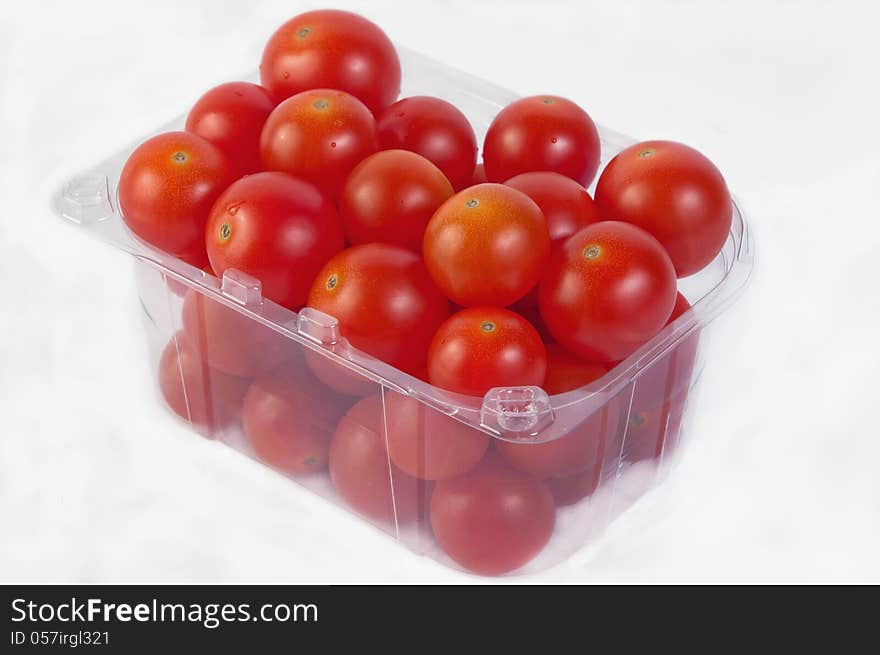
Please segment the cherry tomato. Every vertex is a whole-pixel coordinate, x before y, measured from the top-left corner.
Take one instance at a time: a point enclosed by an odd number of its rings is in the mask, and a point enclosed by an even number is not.
[[[507,106],[495,117],[486,134],[483,151],[486,174],[490,181],[501,182],[521,173],[536,171],[553,171],[571,178],[585,187],[589,186],[597,171],[600,159],[600,143],[596,126],[586,112],[572,101],[556,96],[533,96],[520,99]]]
[[[540,312],[549,329],[558,342],[572,352],[592,361],[612,362],[623,359],[652,337],[665,325],[675,303],[676,289],[675,271],[667,254],[659,242],[646,232],[630,224],[614,221],[605,221],[590,225],[569,238],[553,255],[539,289]]]
[[[365,105],[349,94],[332,89],[315,89],[297,94],[280,103],[269,116],[262,131],[260,144],[262,161],[265,169],[286,172],[313,183],[334,198],[338,195],[347,176],[360,161],[378,149],[374,118]]]
[[[648,408],[633,408],[628,419],[622,450],[619,451],[623,460],[631,462],[637,462],[659,458],[672,452],[678,444],[687,396],[686,390],[656,406]]]
[[[257,172],[261,169],[260,152],[260,136],[264,123],[274,108],[275,103],[268,91],[261,86],[246,82],[230,82],[215,87],[207,92],[195,103],[186,120],[186,131],[201,136],[212,143],[223,152],[230,165],[241,175]]]
[[[598,487],[601,477],[601,466],[594,466],[583,471],[566,475],[549,477],[545,481],[552,494],[557,507],[572,505],[585,498],[592,495]]]
[[[547,358],[544,344],[534,327],[516,313],[496,306],[465,309],[454,314],[439,327],[431,343],[428,355],[428,373],[431,384],[458,393],[481,397],[492,387],[541,385],[544,381],[547,367]]]
[[[385,396],[388,437],[387,448],[392,461],[406,473],[421,479],[438,480],[450,478],[470,470],[481,460],[489,445],[489,438],[486,434],[429,407],[415,399],[389,391]]]
[[[190,340],[199,344],[209,365],[222,372],[241,377],[252,378],[277,366],[288,358],[295,346],[280,334],[232,308],[191,289],[184,298],[182,313],[183,328]]]
[[[496,441],[497,450],[510,465],[519,470],[544,478],[555,476],[568,476],[588,470],[592,471],[600,465],[606,442],[616,434],[620,410],[615,403],[594,413],[566,434],[551,441],[538,443],[513,442],[501,440]],[[547,345],[547,372],[543,388],[550,396],[573,390],[590,383],[602,377],[608,370],[604,365],[580,360],[556,344]]]
[[[260,70],[262,84],[280,101],[303,91],[318,88],[339,89],[355,96],[374,112],[380,111],[395,100],[400,91],[401,71],[399,58],[390,40],[378,26],[357,14],[336,10],[318,10],[300,14],[282,25],[270,38],[263,52]]]
[[[540,171],[520,174],[503,183],[524,193],[537,204],[546,218],[551,240],[555,242],[565,239],[586,226],[597,221],[597,214],[594,202],[585,188],[573,180],[557,173],[546,171]]]
[[[335,317],[339,322],[340,333],[355,347],[407,372],[424,369],[427,348],[436,329],[448,314],[448,303],[431,280],[420,257],[409,250],[388,244],[373,243],[351,247],[334,256],[316,276],[309,296],[308,305]]]
[[[471,186],[488,182],[488,180],[486,176],[484,164],[482,163],[477,164],[473,172],[471,180],[470,185]]]
[[[537,555],[548,542],[554,530],[556,515],[553,497],[546,484],[533,477],[506,467],[497,458],[491,457],[464,475],[437,483],[430,501],[430,520],[437,542],[450,557],[466,569],[482,575],[498,575],[520,568]]]
[[[207,264],[204,242],[205,224],[213,202],[233,180],[231,168],[219,149],[202,137],[186,132],[169,132],[150,138],[133,151],[124,165],[119,179],[118,192],[120,207],[126,225],[141,239],[198,267]]]
[[[305,360],[315,377],[327,386],[337,392],[348,396],[361,397],[377,392],[377,383],[353,370],[342,365],[322,353],[305,349]]]
[[[374,395],[363,399],[355,405],[341,419],[331,440],[329,451],[329,466],[332,483],[343,498],[353,509],[374,520],[388,523],[396,520],[398,524],[413,521],[426,511],[431,488],[430,484],[408,475],[391,462],[385,448],[385,436],[381,396]]]
[[[669,141],[646,141],[626,148],[613,158],[604,169],[597,184],[595,200],[601,218],[630,222],[648,231],[663,244],[670,256],[679,278],[696,273],[710,263],[719,253],[727,239],[732,221],[732,201],[724,179],[713,163],[699,152],[682,144]]]
[[[380,146],[384,149],[398,148],[413,151],[427,158],[441,170],[456,190],[468,186],[476,165],[477,141],[474,131],[464,114],[453,105],[439,98],[426,96],[414,96],[399,100],[389,107],[377,118]]]
[[[451,185],[440,169],[420,155],[404,150],[386,150],[373,154],[358,164],[346,180],[338,203],[348,241],[353,245],[372,242],[392,243],[420,253],[426,225],[436,209],[454,193]]]
[[[425,262],[432,277],[440,288],[453,302],[466,307],[483,305],[506,306],[522,298],[539,280],[550,251],[550,239],[546,220],[537,205],[526,195],[512,188],[498,184],[482,184],[464,190],[453,196],[440,207],[428,223],[425,233],[423,247]]]
[[[270,373],[262,376],[252,383],[244,399],[242,417],[244,431],[257,456],[266,463],[286,473],[295,474],[308,474],[325,470],[327,466],[330,439],[338,422],[345,412],[347,406],[336,396],[326,394],[301,368],[301,361],[298,366],[283,366]]]
[[[181,331],[166,345],[161,355],[158,371],[159,388],[169,408],[204,436],[213,437],[215,432],[235,422],[241,409],[242,401],[250,381],[226,374],[208,367],[198,345]]]
[[[311,184],[279,172],[263,172],[244,177],[234,183],[222,194],[213,207],[206,228],[206,244],[212,268],[221,276],[227,268],[234,268],[261,280],[263,296],[296,311],[304,305],[313,279],[322,266],[344,246],[343,228],[336,209],[332,202]]]

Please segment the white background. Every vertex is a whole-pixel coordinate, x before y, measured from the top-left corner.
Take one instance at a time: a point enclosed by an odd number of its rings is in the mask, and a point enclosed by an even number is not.
[[[719,165],[748,212],[757,242],[757,267],[746,294],[722,319],[702,382],[690,448],[669,480],[616,522],[598,544],[540,575],[513,579],[519,582],[775,582],[880,581],[880,326],[880,165],[877,22],[872,2],[541,2],[336,2],[334,6],[355,8],[381,24],[392,39],[521,93],[556,93],[577,99],[599,123],[636,137],[680,139],[702,150]],[[2,3],[0,24],[0,582],[480,582],[405,550],[370,527],[233,452],[190,435],[155,400],[128,258],[64,225],[49,210],[49,197],[65,179],[184,111],[204,89],[255,69],[263,43],[276,26],[302,8],[288,0],[267,2],[88,2]]]

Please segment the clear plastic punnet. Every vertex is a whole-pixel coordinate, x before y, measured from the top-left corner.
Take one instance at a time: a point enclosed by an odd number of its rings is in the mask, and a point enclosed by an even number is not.
[[[712,358],[713,322],[743,290],[753,264],[753,243],[744,217],[734,202],[732,227],[724,247],[712,263],[697,274],[679,280],[679,290],[693,307],[599,380],[576,390],[551,396],[539,387],[492,388],[483,398],[460,396],[435,387],[355,349],[341,336],[335,318],[309,307],[295,313],[262,297],[260,281],[231,269],[219,279],[137,239],[126,227],[119,212],[116,184],[130,147],[69,181],[53,199],[58,215],[134,256],[136,286],[157,389],[157,399],[190,424],[194,432],[241,451],[331,502],[341,504],[414,551],[460,569],[493,574],[493,567],[464,567],[447,554],[431,523],[431,498],[438,487],[449,483],[443,463],[449,448],[466,449],[476,466],[502,466],[513,475],[538,477],[554,494],[555,518],[549,538],[534,546],[512,574],[532,573],[560,562],[599,536],[610,522],[661,479],[682,451],[696,405],[691,400],[706,360]],[[431,95],[450,101],[467,115],[481,141],[494,115],[518,96],[405,49],[399,49],[404,74],[402,96]],[[616,153],[634,141],[600,126],[603,167]],[[185,116],[153,132],[182,129]],[[473,522],[473,531],[492,524],[493,516]],[[334,457],[334,449],[345,446],[348,458]],[[399,467],[397,453],[404,453],[409,466]],[[492,561],[491,542],[483,556]]]

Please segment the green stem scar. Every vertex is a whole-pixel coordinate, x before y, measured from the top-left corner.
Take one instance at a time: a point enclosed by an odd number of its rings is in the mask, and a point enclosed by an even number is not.
[[[638,157],[640,158],[644,158],[649,157],[653,155],[655,151],[653,149],[649,148],[643,150],[638,153]]]
[[[176,151],[172,156],[172,160],[179,164],[185,163],[189,159],[186,153],[182,151]]]
[[[228,241],[231,236],[232,231],[230,223],[224,222],[220,227],[219,233],[222,241]]]
[[[325,99],[318,99],[313,103],[313,107],[319,110],[326,110],[329,106],[329,102]]]
[[[583,254],[584,258],[591,260],[597,258],[601,254],[601,250],[599,246],[595,245],[590,245],[584,249]]]
[[[466,207],[470,208],[474,208],[478,206],[480,204],[478,199],[474,198],[470,198],[472,199],[467,200],[465,204]]]
[[[493,332],[496,328],[495,323],[490,321],[486,321],[481,324],[481,328],[483,332],[489,333]]]
[[[327,289],[330,290],[334,289],[338,283],[338,277],[335,273],[327,279],[326,286]]]
[[[312,30],[312,28],[308,26],[305,26],[296,31],[296,36],[300,38],[304,38],[308,37]]]

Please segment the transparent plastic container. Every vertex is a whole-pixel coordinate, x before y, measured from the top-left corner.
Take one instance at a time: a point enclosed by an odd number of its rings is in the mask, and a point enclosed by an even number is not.
[[[693,307],[602,378],[580,389],[550,397],[539,387],[495,388],[481,398],[459,396],[434,387],[351,347],[340,335],[335,319],[308,307],[297,313],[262,298],[259,281],[231,269],[220,280],[138,240],[125,226],[118,209],[116,184],[130,147],[71,180],[53,199],[59,215],[134,256],[136,282],[159,398],[199,434],[246,453],[330,501],[347,507],[413,550],[460,569],[434,539],[428,507],[438,483],[411,475],[437,476],[443,448],[468,448],[481,463],[523,468],[546,483],[555,497],[556,517],[550,541],[513,574],[534,572],[559,562],[601,534],[607,525],[659,481],[681,452],[695,408],[691,400],[713,337],[710,323],[740,294],[752,269],[752,241],[744,217],[734,202],[732,228],[723,249],[711,264],[698,274],[679,280],[679,289]],[[399,49],[404,73],[402,95],[434,95],[452,102],[468,116],[481,142],[494,115],[518,96],[410,51]],[[603,165],[633,140],[600,127]],[[341,440],[355,454],[358,485],[336,470],[353,463],[335,461],[331,452]],[[388,453],[407,450],[410,471],[402,470]],[[185,116],[153,132],[182,129]]]

